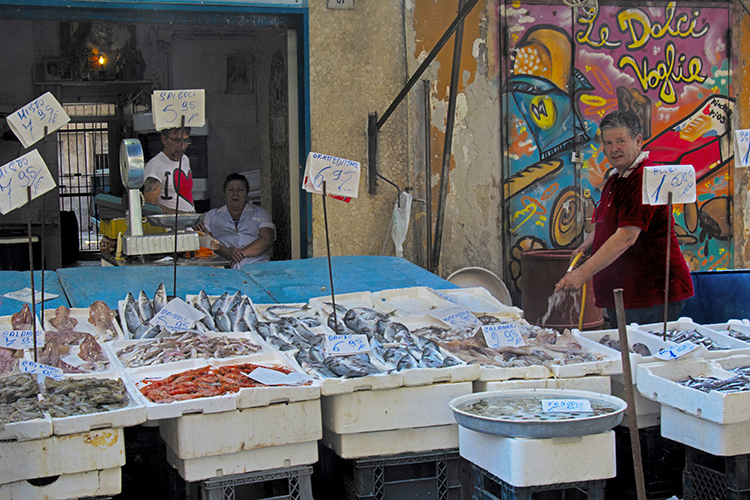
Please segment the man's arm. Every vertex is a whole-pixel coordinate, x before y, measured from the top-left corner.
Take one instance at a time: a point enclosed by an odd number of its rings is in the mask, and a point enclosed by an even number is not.
[[[596,253],[578,268],[566,274],[556,285],[555,291],[563,290],[569,292],[575,292],[581,289],[586,282],[594,275],[614,262],[618,258],[629,248],[634,244],[641,232],[640,228],[633,226],[623,226],[618,228],[614,234],[602,245]]]
[[[143,189],[143,193],[145,202],[149,204],[156,205],[158,204],[159,194],[161,190],[162,183],[156,179],[152,177],[148,177],[144,182]]]
[[[262,255],[273,245],[275,237],[275,230],[269,227],[262,227],[259,231],[259,237],[248,245],[243,248],[242,251],[244,257],[254,257]]]

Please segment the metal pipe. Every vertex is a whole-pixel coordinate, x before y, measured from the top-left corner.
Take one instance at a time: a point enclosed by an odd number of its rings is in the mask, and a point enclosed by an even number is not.
[[[445,199],[447,192],[447,181],[452,150],[452,144],[455,116],[455,111],[459,80],[463,34],[463,18],[456,31],[451,79],[446,124],[445,139],[441,171],[434,244],[433,249],[431,272],[436,273],[439,266],[444,218],[445,206]],[[465,0],[459,0],[459,11],[463,6]]]
[[[432,237],[432,192],[431,179],[432,175],[431,160],[431,100],[430,102],[431,86],[429,80],[423,80],[424,94],[424,111],[425,117],[424,121],[425,163],[424,171],[425,177],[425,193],[426,215],[426,268],[431,270]]]
[[[377,193],[377,160],[378,138],[377,112],[368,114],[368,192],[373,195]]]

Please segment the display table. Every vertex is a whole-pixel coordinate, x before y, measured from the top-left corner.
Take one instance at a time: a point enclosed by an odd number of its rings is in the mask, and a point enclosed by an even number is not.
[[[19,301],[5,297],[4,294],[31,287],[30,276],[28,271],[0,271],[0,316],[7,316],[17,312],[21,309],[23,303]],[[55,309],[61,305],[70,306],[57,275],[54,271],[45,271],[45,280],[44,284],[45,296],[45,309]],[[41,271],[34,271],[34,285],[36,290],[41,291]],[[36,308],[38,317],[41,309],[41,304],[37,303]],[[50,300],[48,294],[54,294],[58,296]]]
[[[457,286],[402,258],[383,256],[340,256],[330,258],[334,283],[334,291],[336,295],[347,293],[424,286],[439,289],[459,288]],[[248,264],[240,268],[278,303],[294,303],[305,302],[309,299],[330,294],[330,282],[327,256],[308,259]]]

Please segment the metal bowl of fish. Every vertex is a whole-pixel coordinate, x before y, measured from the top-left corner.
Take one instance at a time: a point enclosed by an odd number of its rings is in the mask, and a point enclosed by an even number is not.
[[[480,432],[511,437],[534,438],[543,438],[580,436],[605,432],[611,429],[620,423],[627,405],[623,400],[613,396],[587,391],[559,389],[517,389],[476,393],[455,398],[449,404],[459,425]],[[570,405],[575,408],[584,407],[583,401],[589,401],[591,411],[575,409],[568,411],[543,411],[543,400],[582,402]]]
[[[177,229],[183,229],[192,227],[200,222],[204,219],[205,214],[191,213],[186,213],[184,214],[160,214],[150,215],[146,217],[149,224],[163,228],[172,229],[175,227],[175,216],[177,219]]]

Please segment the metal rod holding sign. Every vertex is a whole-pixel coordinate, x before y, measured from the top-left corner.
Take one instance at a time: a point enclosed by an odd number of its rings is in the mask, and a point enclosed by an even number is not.
[[[30,203],[32,198],[31,193],[31,186],[27,186],[27,222],[28,242],[29,256],[30,276],[31,298],[32,326],[32,338],[33,344],[34,362],[37,362],[37,349],[36,314],[35,310],[36,306],[35,299],[34,271],[33,254],[33,248],[31,226],[31,210]]]
[[[637,421],[632,373],[630,362],[630,348],[627,331],[622,289],[616,289],[613,291],[615,301],[618,326],[624,383],[626,396],[629,432],[630,436],[636,484],[637,500],[646,500],[645,482],[644,478],[641,454],[640,437]]]
[[[179,167],[179,171],[177,177],[177,191],[175,197],[175,215],[173,235],[174,239],[173,270],[173,296],[177,298],[177,260],[178,238],[178,228],[179,208],[180,194],[182,175],[182,164],[185,154],[184,153],[180,156]],[[185,133],[185,115],[182,115],[181,120],[179,140],[183,142]]]
[[[40,316],[41,325],[44,330],[45,326],[44,313],[45,291],[45,221],[45,198],[43,194],[41,197],[41,229],[40,244],[41,266],[41,293]],[[46,155],[48,131],[48,128],[45,124],[44,129],[42,152],[42,158],[45,159]]]
[[[432,162],[431,147],[431,107],[430,96],[431,88],[429,80],[423,80],[424,94],[424,111],[425,115],[424,119],[425,165],[425,194],[426,216],[426,258],[427,270],[432,268],[431,260],[432,256],[432,170],[431,166]]]
[[[672,220],[672,213],[673,193],[670,191],[668,195],[668,208],[667,233],[666,256],[665,289],[664,314],[664,323],[663,340],[666,341],[668,316],[669,298],[670,263],[671,242]]]
[[[326,181],[323,179],[322,185],[323,195],[322,199],[323,205],[324,219],[326,242],[330,284],[334,324],[334,333],[338,335],[338,328],[337,315],[333,282],[331,261],[331,257],[329,236],[327,215],[326,202],[327,193],[326,192]]]

